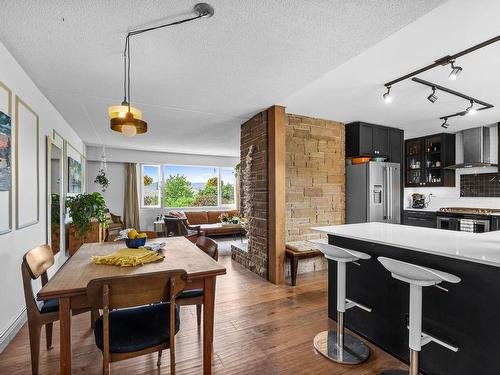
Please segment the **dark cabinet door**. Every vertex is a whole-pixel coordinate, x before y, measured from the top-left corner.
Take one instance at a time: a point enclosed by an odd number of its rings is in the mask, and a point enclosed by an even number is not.
[[[359,155],[373,155],[373,144],[374,128],[367,124],[359,124]]]
[[[402,150],[403,146],[403,131],[396,129],[391,129],[389,137],[390,149],[390,161],[394,163],[402,163],[403,159],[403,154]]]
[[[389,142],[389,129],[384,127],[373,127],[373,154],[383,156],[390,157]]]

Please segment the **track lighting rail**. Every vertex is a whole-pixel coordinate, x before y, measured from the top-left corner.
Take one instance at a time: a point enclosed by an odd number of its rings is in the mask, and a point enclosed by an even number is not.
[[[480,105],[483,107],[476,107],[474,111],[481,111],[495,107],[491,104],[478,99],[459,92],[445,87],[437,84],[415,77],[411,79],[413,81],[429,87],[434,90],[439,90],[461,98],[468,101],[470,105],[468,109],[452,114],[440,117],[441,120],[445,120],[444,124],[448,125],[446,119],[458,116],[463,116],[469,113],[469,112],[474,106],[474,104]]]
[[[453,55],[448,55],[441,58],[437,60],[433,63],[424,67],[407,74],[384,84],[385,87],[389,87],[395,84],[429,70],[434,68],[438,66],[443,66],[454,63],[456,59],[475,51],[482,48],[494,43],[500,40],[500,35],[497,36],[476,45],[459,52]]]

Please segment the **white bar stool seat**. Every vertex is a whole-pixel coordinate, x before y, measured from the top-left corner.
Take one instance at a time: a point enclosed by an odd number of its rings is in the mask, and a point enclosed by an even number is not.
[[[317,351],[329,359],[335,362],[345,364],[358,364],[363,362],[369,357],[370,353],[369,349],[364,342],[353,336],[344,333],[344,314],[346,310],[355,306],[371,313],[370,308],[346,298],[346,264],[352,262],[358,264],[357,261],[361,259],[371,259],[370,255],[360,252],[335,246],[321,242],[311,241],[324,254],[326,258],[337,262],[337,331],[324,331],[316,335],[314,339],[314,346]]]
[[[378,261],[391,273],[392,277],[399,280],[410,284],[410,298],[409,331],[410,363],[409,371],[401,370],[385,370],[379,375],[402,375],[407,374],[414,375],[418,375],[418,355],[422,347],[432,341],[454,352],[458,351],[458,348],[447,343],[422,331],[422,287],[435,286],[448,293],[448,290],[437,285],[444,281],[451,283],[458,283],[462,280],[454,275],[441,271],[385,257],[379,257]]]

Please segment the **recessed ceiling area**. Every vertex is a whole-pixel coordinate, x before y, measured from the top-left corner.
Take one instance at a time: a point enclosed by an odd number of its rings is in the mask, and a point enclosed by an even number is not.
[[[128,139],[109,129],[108,106],[122,102],[122,54],[126,32],[133,29],[189,17],[195,2],[177,1],[88,0],[84,1],[51,0],[43,1],[18,0],[3,3],[0,15],[0,39],[42,91],[87,144],[161,151],[239,156],[239,125],[254,114],[274,104],[290,103],[291,111],[304,110],[305,114],[324,114],[333,119],[357,118],[358,106],[352,106],[348,113],[339,110],[334,93],[350,96],[361,108],[360,116],[368,111],[353,95],[357,95],[357,87],[367,87],[356,70],[348,88],[335,80],[321,101],[323,108],[309,102],[312,93],[300,90],[320,78],[328,83],[329,72],[340,66],[341,71],[354,58],[441,4],[443,0],[366,1],[356,2],[316,0],[312,1],[211,0],[216,11],[213,17],[134,37],[131,42],[132,70],[131,104],[140,107],[149,126],[147,134]],[[391,75],[380,74],[368,81],[378,101],[381,83]],[[367,61],[363,69],[380,68]],[[402,70],[409,67],[401,63]]]
[[[469,102],[437,90],[438,99],[434,104],[426,99],[432,90],[409,79],[393,86],[391,90],[393,101],[389,104],[384,103],[382,96],[386,90],[383,84],[429,64],[446,55],[451,55],[496,36],[500,34],[496,20],[500,10],[500,2],[492,0],[482,1],[480,6],[475,2],[464,0],[452,0],[435,9],[307,86],[283,100],[288,112],[347,122],[359,120],[396,127],[404,129],[406,138],[442,132],[440,117],[465,110]],[[500,42],[491,45],[458,59],[456,64],[463,68],[462,74],[454,81],[449,80],[450,66],[441,66],[419,75],[418,77],[493,104],[494,108],[478,112],[472,116],[450,118],[448,132],[455,132],[467,128],[500,122],[500,76],[497,71],[500,64]]]

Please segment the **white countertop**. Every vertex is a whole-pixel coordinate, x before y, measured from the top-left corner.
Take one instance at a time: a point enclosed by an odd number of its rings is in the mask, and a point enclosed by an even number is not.
[[[500,231],[496,231],[484,233],[472,233],[394,224],[373,222],[369,223],[351,224],[310,228],[312,230],[338,236],[387,245],[406,249],[421,252],[500,267]]]

